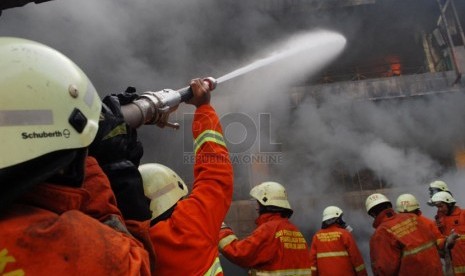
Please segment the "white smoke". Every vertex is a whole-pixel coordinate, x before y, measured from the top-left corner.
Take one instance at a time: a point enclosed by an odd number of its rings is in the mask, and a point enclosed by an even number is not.
[[[387,195],[393,203],[399,194],[409,192],[417,196],[426,215],[432,217],[436,210],[425,205],[428,195],[426,184],[438,176],[447,182],[459,204],[464,201],[463,174],[442,165],[433,156],[451,156],[452,144],[464,137],[465,115],[463,95],[430,97],[426,99],[380,103],[354,102],[346,97],[305,98],[300,105],[291,110],[288,87],[324,70],[326,65],[339,63],[339,54],[346,45],[346,52],[372,54],[359,45],[378,46],[386,41],[375,41],[361,31],[364,24],[363,18],[351,18],[351,13],[321,18],[321,13],[303,17],[282,19],[250,7],[252,2],[199,0],[187,1],[55,0],[41,4],[29,4],[24,7],[4,11],[0,18],[0,35],[25,37],[50,45],[70,57],[87,73],[101,95],[123,91],[130,84],[140,91],[185,87],[191,78],[205,76],[221,77],[239,68],[281,53],[284,49],[315,43],[305,55],[276,62],[219,84],[212,98],[213,103],[221,115],[232,113],[243,113],[254,122],[253,128],[245,131],[235,123],[227,129],[232,142],[239,142],[250,133],[257,134],[259,114],[270,113],[270,131],[266,133],[282,154],[282,163],[275,164],[268,172],[270,180],[281,181],[287,188],[295,211],[294,220],[308,236],[320,227],[322,210],[329,205],[336,205],[344,209],[347,222],[354,227],[354,234],[369,267],[368,246],[372,220],[364,211],[365,194],[354,193],[358,208],[352,203],[345,202],[341,194],[346,188],[347,183],[333,183],[334,168],[341,167],[356,176],[357,171],[368,168],[393,188]],[[192,165],[183,163],[183,150],[191,143],[189,115],[194,108],[183,105],[171,119],[183,124],[180,131],[147,126],[142,127],[139,132],[145,147],[144,162],[161,162],[173,168],[188,182],[192,179]],[[250,168],[237,165],[236,169],[235,199],[241,199],[255,183]],[[336,20],[343,32],[314,30],[317,19],[334,27]],[[403,41],[386,35],[385,40],[392,44]],[[309,39],[302,41],[292,40],[290,34]],[[247,153],[258,151],[255,144]]]

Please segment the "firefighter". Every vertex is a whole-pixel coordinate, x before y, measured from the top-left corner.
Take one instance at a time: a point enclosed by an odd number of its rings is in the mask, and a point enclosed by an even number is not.
[[[259,185],[251,189],[250,194],[257,202],[257,209],[259,216],[256,221],[257,227],[251,235],[241,240],[238,239],[231,229],[225,224],[223,224],[220,232],[220,241],[219,245],[221,253],[231,262],[242,267],[249,269],[249,274],[254,275],[311,275],[309,249],[306,241],[303,235],[299,230],[289,219],[293,213],[293,211],[288,201],[285,188],[280,184],[276,182],[264,182]]]
[[[2,189],[0,196],[0,275],[150,275],[149,254],[142,244],[129,233],[127,224],[116,204],[116,200],[108,179],[95,159],[87,155],[88,147],[97,137],[102,104],[92,83],[76,64],[57,51],[37,42],[18,38],[2,37],[0,43],[0,125],[1,132],[0,155],[0,185]],[[148,225],[140,221],[133,221],[133,229],[148,233]]]
[[[146,196],[151,199],[150,206],[152,213],[150,236],[156,255],[155,271],[154,275],[223,275],[222,268],[219,260],[218,243],[218,232],[229,208],[232,200],[233,188],[233,172],[218,116],[210,103],[210,92],[208,87],[200,78],[190,81],[195,96],[188,102],[196,106],[192,128],[193,132],[195,157],[193,189],[189,196],[186,184],[173,170],[163,165],[154,163],[144,164],[139,167],[143,180]]]
[[[421,222],[428,226],[430,230],[436,238],[436,244],[440,251],[442,257],[443,253],[445,241],[445,237],[439,230],[436,224],[436,222],[424,216],[421,211],[419,203],[415,196],[408,194],[403,194],[399,195],[396,201],[396,208],[397,212],[402,213],[412,213],[416,215]]]
[[[450,193],[444,192],[439,192],[433,195],[432,200],[433,204],[437,207],[438,211],[441,215],[442,221],[442,226],[441,230],[442,234],[448,236],[451,242],[446,241],[446,246],[448,250],[450,250],[454,275],[465,275],[465,211],[458,206],[456,206],[456,202]],[[454,233],[459,235],[454,238]]]
[[[365,204],[367,212],[370,216],[374,218],[373,226],[375,231],[370,240],[370,254],[372,269],[374,275],[409,275],[413,274],[422,275],[443,275],[442,266],[436,244],[436,239],[428,227],[421,222],[416,215],[405,213],[396,214],[392,208],[392,204],[387,197],[380,193],[376,193],[367,197]]]
[[[431,201],[431,197],[436,193],[442,191],[450,193],[452,196],[452,194],[449,189],[447,184],[444,181],[440,180],[435,180],[430,183],[428,188],[429,192],[429,196],[430,198],[428,201],[428,205],[430,206],[434,206]]]
[[[317,232],[313,237],[310,251],[312,266],[312,275],[328,276],[335,275],[367,275],[367,273],[364,262],[358,247],[351,233],[352,229],[343,219],[343,212],[338,206],[329,206],[324,209],[322,219],[322,229]]]
[[[452,194],[448,187],[448,186],[444,181],[440,180],[435,180],[429,184],[429,194],[430,198],[427,203],[430,206],[435,206],[431,199],[434,194],[441,191],[449,193],[452,197]],[[439,212],[439,210],[438,210],[435,216],[435,221],[437,226],[442,233],[443,231],[444,226],[442,224],[442,220],[443,213]]]

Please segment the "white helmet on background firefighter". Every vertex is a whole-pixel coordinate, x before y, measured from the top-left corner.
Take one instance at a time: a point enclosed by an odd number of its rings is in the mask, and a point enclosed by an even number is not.
[[[373,211],[379,207],[377,206],[385,205],[390,208],[392,207],[392,204],[388,198],[384,195],[380,193],[374,193],[367,197],[365,204],[366,210],[369,215],[373,216]],[[376,214],[379,212],[375,212]]]
[[[420,209],[420,206],[418,200],[411,194],[402,194],[397,198],[396,203],[396,210],[401,213],[412,212]]]
[[[437,192],[442,191],[446,192],[449,191],[448,186],[444,181],[440,180],[438,180],[431,182],[429,185],[430,197]]]
[[[438,213],[442,213],[446,215],[450,215],[451,213],[455,208],[456,201],[450,193],[441,191],[434,194],[431,199],[432,204],[438,208]]]
[[[156,163],[147,163],[139,166],[139,171],[142,177],[144,190],[144,194],[151,200],[150,205],[150,209],[152,213],[152,220],[157,218],[174,206],[177,202],[188,194],[188,187],[176,172],[164,165]]]
[[[452,195],[450,193],[441,191],[434,194],[431,199],[432,203],[436,204],[437,203],[442,202],[448,204],[455,204],[456,202]]]
[[[441,191],[446,192],[447,192],[452,195],[452,194],[449,189],[447,184],[444,181],[440,180],[435,180],[429,184],[429,188],[428,188],[430,196],[430,198],[427,203],[428,203],[428,205],[432,206],[434,205],[431,200],[431,197],[436,193]]]
[[[259,213],[267,212],[284,212],[291,216],[293,211],[288,201],[287,193],[285,189],[280,183],[268,181],[260,184],[251,189],[250,195],[259,202],[260,208]]]
[[[9,37],[0,37],[0,125],[1,129],[0,146],[0,184],[2,191],[0,198],[0,206],[10,202],[30,187],[46,180],[55,175],[78,158],[83,162],[86,150],[96,136],[98,128],[98,122],[101,110],[101,102],[96,91],[89,79],[79,67],[69,59],[59,52],[43,44],[25,39]],[[82,171],[76,167],[78,177],[71,181],[73,185],[80,186],[83,178],[83,163]]]
[[[343,210],[340,208],[336,206],[328,206],[323,210],[322,219],[322,229],[326,228],[331,225],[336,223],[347,230],[351,232],[353,230],[343,219]]]
[[[336,206],[327,206],[323,211],[322,218],[322,222],[326,221],[331,219],[338,218],[343,215],[343,210]]]

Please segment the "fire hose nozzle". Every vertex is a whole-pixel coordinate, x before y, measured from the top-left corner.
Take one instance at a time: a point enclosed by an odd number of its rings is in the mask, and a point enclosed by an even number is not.
[[[169,115],[176,110],[181,102],[185,102],[193,97],[193,93],[191,87],[189,86],[178,90],[166,89],[157,92],[149,91],[142,93],[138,99],[127,105],[121,106],[121,110],[125,120],[128,125],[133,128],[137,128],[143,125],[156,125],[162,128],[166,126],[178,129],[180,124],[168,122]],[[211,77],[208,77],[203,79],[208,85],[210,90],[214,90],[217,84],[217,80]]]

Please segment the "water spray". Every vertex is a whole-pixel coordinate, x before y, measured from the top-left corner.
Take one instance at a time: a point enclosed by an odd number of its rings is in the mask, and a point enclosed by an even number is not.
[[[214,90],[218,84],[222,83],[266,66],[286,60],[294,60],[299,56],[298,65],[293,63],[293,67],[305,72],[311,67],[316,66],[313,60],[309,65],[304,62],[305,58],[300,58],[324,46],[331,49],[332,56],[336,56],[344,47],[346,42],[344,37],[339,34],[331,32],[313,32],[313,33],[297,36],[281,47],[283,50],[273,53],[269,56],[233,71],[217,79],[209,77],[202,80],[208,84],[210,90]],[[192,91],[190,87],[186,87],[178,90],[166,89],[155,92],[149,91],[143,93],[140,97],[130,104],[121,107],[125,120],[132,128],[137,128],[143,125],[156,125],[160,127],[170,127],[178,129],[180,124],[168,122],[169,115],[177,109],[180,103],[188,101],[193,95]]]

